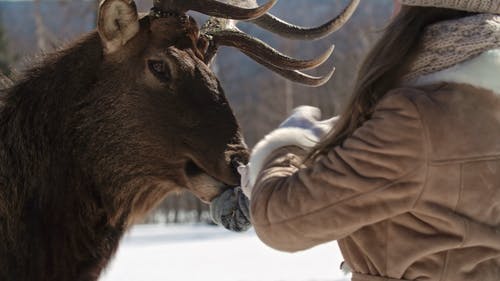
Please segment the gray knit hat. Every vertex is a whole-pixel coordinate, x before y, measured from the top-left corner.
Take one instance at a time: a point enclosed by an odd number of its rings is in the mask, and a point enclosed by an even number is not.
[[[496,14],[500,14],[500,0],[399,0],[403,5],[416,6],[437,7],[442,8],[446,8],[465,11],[474,12]]]

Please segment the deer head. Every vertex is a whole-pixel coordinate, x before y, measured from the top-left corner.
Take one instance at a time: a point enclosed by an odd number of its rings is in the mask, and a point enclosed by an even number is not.
[[[311,86],[319,86],[329,80],[334,70],[322,77],[313,77],[299,71],[319,66],[329,58],[333,50],[333,46],[320,56],[310,60],[298,60],[282,54],[263,42],[242,32],[235,27],[233,20],[249,20],[270,30],[287,37],[300,37],[304,39],[313,39],[324,36],[336,30],[347,21],[360,0],[353,1],[342,14],[323,26],[307,30],[283,22],[267,13],[277,1],[273,0],[259,7],[243,8],[211,0],[155,0],[150,15],[139,18],[134,2],[130,0],[105,0],[101,3],[98,30],[104,51],[103,69],[107,69],[107,80],[114,81],[112,90],[103,88],[116,96],[116,101],[123,100],[120,106],[127,108],[121,132],[128,132],[129,137],[137,136],[142,156],[137,155],[123,162],[140,163],[150,167],[146,162],[156,157],[156,167],[169,167],[169,176],[173,173],[171,167],[175,166],[175,185],[187,188],[203,200],[209,201],[226,187],[238,184],[238,178],[234,168],[235,163],[247,161],[247,154],[238,125],[225,97],[219,82],[207,66],[220,45],[235,47],[259,63],[290,80]],[[185,13],[189,10],[193,10],[212,16],[200,31],[194,19]],[[136,124],[133,132],[128,124]]]
[[[247,155],[239,128],[218,81],[208,67],[219,46],[235,47],[254,60],[289,80],[310,86],[319,86],[327,82],[334,73],[334,69],[322,77],[314,77],[300,71],[314,68],[324,63],[333,53],[333,45],[317,58],[306,60],[295,59],[281,53],[258,39],[244,33],[235,26],[238,20],[246,20],[287,38],[310,40],[321,38],[339,29],[351,17],[360,0],[353,0],[341,14],[323,25],[315,28],[299,27],[285,22],[268,13],[277,0],[272,0],[263,5],[252,8],[244,8],[211,0],[156,0],[149,15],[139,18],[134,2],[125,0],[106,0],[101,3],[98,29],[104,50],[105,61],[112,68],[117,80],[127,79],[118,85],[129,90],[116,89],[112,92],[141,93],[142,103],[151,102],[144,110],[148,123],[141,125],[141,132],[149,127],[149,136],[164,134],[162,149],[148,152],[159,156],[158,151],[168,151],[163,159],[174,159],[178,167],[174,185],[187,188],[204,201],[209,201],[229,186],[237,185],[238,179],[234,166],[238,163],[247,162]],[[211,16],[200,30],[193,18],[186,14],[191,9]],[[123,73],[133,73],[134,77],[128,77]],[[162,167],[173,164],[165,162]],[[166,120],[161,123],[153,120]]]
[[[100,75],[107,77],[94,87],[94,100],[109,100],[108,108],[104,109],[98,103],[91,107],[102,120],[102,124],[113,124],[113,128],[107,128],[102,131],[113,131],[120,139],[94,137],[96,146],[112,142],[121,148],[119,154],[112,148],[113,154],[104,158],[116,160],[115,170],[120,173],[117,178],[124,177],[142,181],[147,178],[156,182],[160,190],[187,189],[207,203],[225,189],[238,184],[239,177],[234,168],[235,163],[247,161],[248,154],[239,127],[219,82],[204,61],[203,42],[200,38],[198,27],[193,18],[172,10],[139,18],[134,2],[126,0],[106,0],[101,3],[98,26],[98,32],[103,49],[103,61]],[[151,206],[148,201],[158,202],[163,196],[154,197],[146,196],[135,206],[134,214],[146,212]],[[126,167],[128,171],[121,172],[119,165]],[[130,172],[139,176],[131,177]]]

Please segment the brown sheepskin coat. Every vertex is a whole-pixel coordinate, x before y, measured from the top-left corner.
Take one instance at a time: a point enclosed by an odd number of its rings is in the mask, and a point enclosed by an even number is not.
[[[347,265],[353,270],[353,281],[425,280],[456,281],[500,281],[500,93],[491,90],[458,83],[435,83],[424,87],[407,87],[393,90],[379,103],[372,117],[341,145],[306,167],[301,163],[305,152],[294,145],[272,151],[263,164],[252,193],[252,219],[259,237],[269,246],[284,251],[300,251],[328,241],[337,240]]]

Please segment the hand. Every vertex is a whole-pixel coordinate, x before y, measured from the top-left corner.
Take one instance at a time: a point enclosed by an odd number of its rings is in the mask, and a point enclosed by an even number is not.
[[[328,120],[318,121],[321,117],[321,112],[318,108],[310,106],[302,106],[295,109],[290,117],[289,117],[275,130],[262,139],[253,149],[250,159],[250,163],[246,166],[239,166],[238,171],[241,175],[241,187],[245,195],[250,199],[253,187],[257,178],[263,167],[264,163],[269,155],[274,151],[282,147],[291,146],[296,146],[308,150],[315,146],[327,133],[331,131],[335,123],[339,117],[334,117]]]
[[[236,188],[227,190],[213,200],[210,205],[210,216],[215,223],[223,226],[227,229],[232,231],[239,232],[246,231],[251,227],[249,207],[249,200],[242,193],[241,188],[237,187]]]
[[[319,121],[321,117],[321,113],[320,109],[315,107],[309,106],[301,106],[294,109],[292,113],[285,121],[280,124],[279,128],[300,128],[310,130],[315,137],[319,139],[321,138],[331,130],[334,123],[338,120],[338,116],[327,120]]]

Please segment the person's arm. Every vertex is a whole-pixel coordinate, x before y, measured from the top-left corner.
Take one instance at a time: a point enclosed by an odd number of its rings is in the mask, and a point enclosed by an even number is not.
[[[253,224],[260,239],[271,247],[285,251],[296,251],[306,249],[324,242],[340,239],[367,225],[373,224],[411,210],[420,194],[424,182],[427,156],[425,134],[418,112],[414,104],[402,94],[391,94],[380,102],[371,118],[340,146],[335,148],[306,167],[301,164],[305,151],[295,146],[283,147],[271,153],[262,164],[252,191],[251,214]]]

